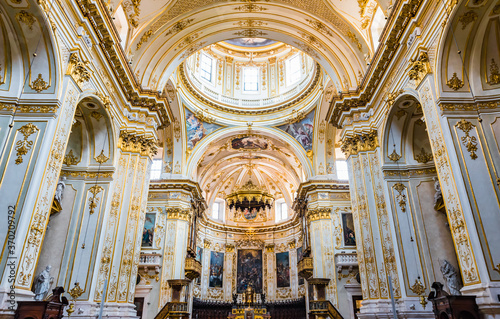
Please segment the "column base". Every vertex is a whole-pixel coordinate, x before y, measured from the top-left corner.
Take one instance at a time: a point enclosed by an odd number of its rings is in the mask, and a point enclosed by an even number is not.
[[[420,298],[410,298],[400,299],[396,300],[396,310],[398,318],[412,318],[416,319],[427,318],[435,318],[432,308],[432,304],[428,303],[424,309],[420,302]],[[380,319],[383,318],[392,319],[393,317],[391,300],[383,299],[378,299],[376,300],[363,300],[361,309],[358,315],[358,319],[371,319],[376,318]]]
[[[500,282],[489,282],[475,285],[467,286],[462,288],[461,291],[463,295],[472,295],[476,296],[476,302],[478,306],[479,310],[482,315],[482,318],[487,319],[500,319]]]
[[[130,318],[139,318],[135,309],[135,305],[128,303],[105,303],[103,310],[103,318],[111,319]],[[71,316],[71,318],[94,319],[98,317],[100,309],[100,304],[96,302],[81,301],[77,301],[75,305],[74,312]]]
[[[0,319],[9,319],[14,318],[15,311],[17,308],[17,301],[34,301],[34,293],[27,290],[15,289],[12,291],[7,287],[0,287]],[[11,293],[14,292],[14,294]]]

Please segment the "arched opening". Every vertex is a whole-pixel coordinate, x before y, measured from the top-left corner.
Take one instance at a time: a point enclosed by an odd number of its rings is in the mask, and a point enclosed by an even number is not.
[[[436,171],[421,105],[412,95],[402,95],[395,101],[389,114],[384,135],[384,143],[383,147],[385,180],[388,189],[400,252],[407,284],[407,294],[414,295],[410,288],[417,280],[425,284],[428,288],[431,283],[436,281],[443,282],[451,294],[457,294],[456,283],[452,283],[451,277],[460,276],[456,254],[447,217],[440,186]]]

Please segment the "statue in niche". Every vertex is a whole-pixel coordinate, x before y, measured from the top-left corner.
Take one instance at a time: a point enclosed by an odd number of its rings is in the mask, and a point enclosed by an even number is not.
[[[36,277],[35,276],[34,285],[34,292],[35,294],[34,299],[37,301],[43,301],[45,298],[48,292],[50,287],[54,280],[54,279],[55,278],[50,276],[51,265],[47,265],[45,269]]]
[[[455,269],[447,260],[442,260],[440,269],[446,282],[450,295],[461,295],[461,294],[460,290],[462,286],[461,283],[459,276]]]
[[[61,203],[62,202],[63,194],[65,187],[65,185],[66,177],[63,176],[58,182],[56,187],[56,191],[54,197],[58,202],[59,203]]]
[[[442,191],[440,186],[439,179],[436,177],[433,178],[434,182],[434,187],[435,191],[434,198],[434,208],[436,211],[445,212],[444,199],[443,201]]]

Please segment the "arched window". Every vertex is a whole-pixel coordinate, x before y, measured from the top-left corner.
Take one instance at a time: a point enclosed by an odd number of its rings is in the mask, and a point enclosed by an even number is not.
[[[245,67],[243,70],[243,91],[246,92],[258,92],[259,90],[259,68],[253,67]]]
[[[337,178],[340,180],[348,180],[348,171],[347,162],[344,160],[337,160],[336,163],[336,168]]]
[[[162,160],[160,159],[154,159],[151,166],[151,172],[150,179],[153,180],[159,180],[161,176],[162,166]]]
[[[212,58],[205,54],[201,54],[200,73],[201,78],[209,82],[212,82],[212,78],[213,60]]]

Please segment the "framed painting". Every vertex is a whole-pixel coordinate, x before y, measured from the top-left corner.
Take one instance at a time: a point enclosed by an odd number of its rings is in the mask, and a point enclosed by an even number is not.
[[[344,241],[344,246],[356,246],[356,239],[354,231],[354,227],[352,214],[348,213],[343,213],[342,216],[342,222]]]
[[[224,253],[211,251],[210,259],[209,278],[209,287],[214,288],[222,288],[223,283]]]
[[[262,293],[263,280],[262,273],[262,250],[240,249],[237,255],[237,293],[243,293],[250,284],[258,294]]]
[[[156,213],[146,213],[145,216],[145,220],[143,230],[142,238],[142,242],[141,246],[144,247],[153,247],[154,233],[155,224],[156,218]]]
[[[290,287],[290,271],[289,252],[282,252],[276,254],[276,269],[277,287],[279,288]]]

